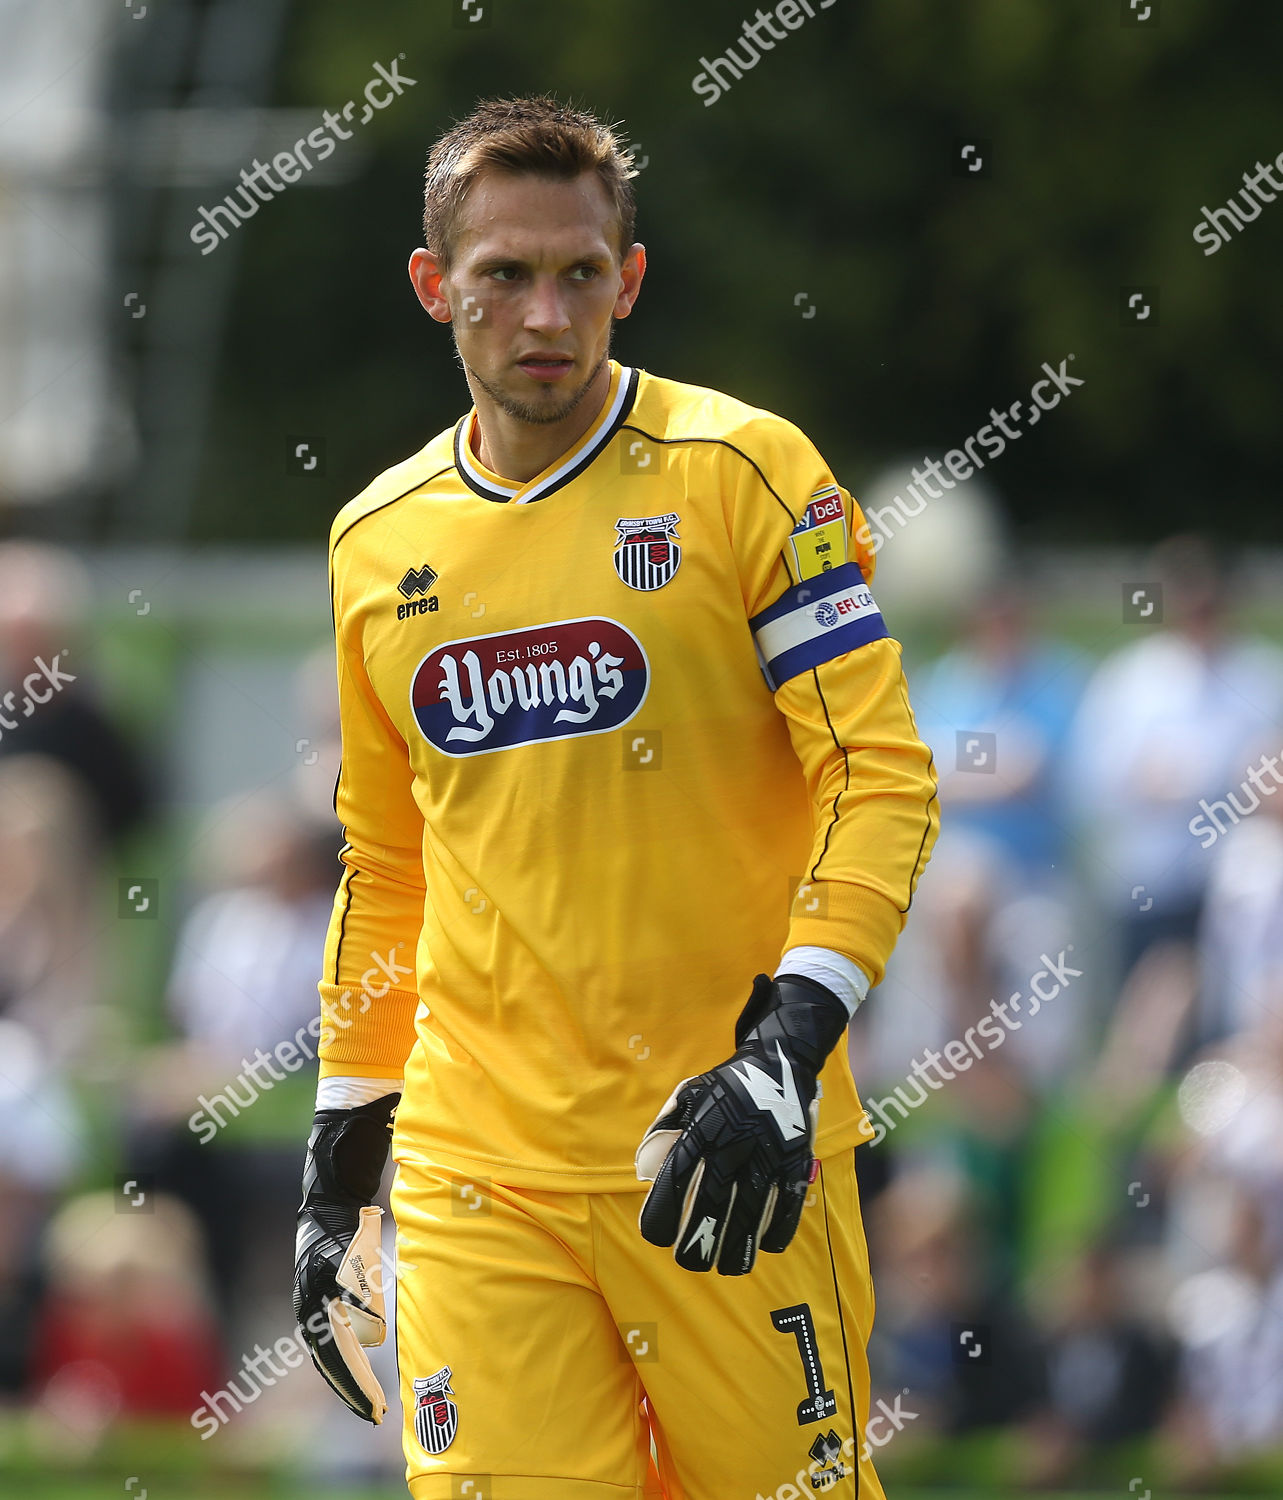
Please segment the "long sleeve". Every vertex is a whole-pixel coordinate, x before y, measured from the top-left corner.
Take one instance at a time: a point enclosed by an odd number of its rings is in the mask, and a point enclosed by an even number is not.
[[[782,684],[775,696],[805,776],[815,814],[816,831],[807,883],[795,903],[787,944],[830,947],[851,957],[876,985],[902,929],[914,889],[934,843],[938,826],[938,805],[931,756],[918,737],[908,699],[898,643],[885,638],[847,652]]]
[[[847,955],[876,983],[881,979],[937,834],[939,814],[934,764],[913,720],[898,642],[889,636],[869,589],[875,564],[863,515],[803,434],[779,418],[768,420],[758,462],[739,469],[731,531],[748,615],[762,667],[805,777],[813,811],[814,838],[805,881],[795,897],[787,946],[822,946]]]
[[[342,756],[334,807],[344,827],[345,843],[339,858],[345,867],[336,894],[325,946],[321,995],[320,1074],[399,1077],[414,1041],[414,1017],[419,999],[416,982],[416,952],[423,920],[425,888],[422,848],[424,821],[413,795],[413,776],[407,747],[373,690],[366,669],[358,622],[362,615],[360,578],[346,578],[335,551],[331,566],[342,743]]]

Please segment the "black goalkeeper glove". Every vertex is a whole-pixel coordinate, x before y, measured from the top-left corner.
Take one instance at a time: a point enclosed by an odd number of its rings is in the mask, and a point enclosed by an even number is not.
[[[751,1271],[758,1251],[782,1253],[795,1235],[812,1175],[820,1069],[849,1024],[848,1008],[825,986],[804,977],[759,975],[735,1029],[736,1053],[717,1068],[679,1084],[645,1135],[636,1154],[637,1176],[653,1182],[640,1212],[640,1233],[653,1244],[672,1248],[677,1263],[685,1269],[739,1275]]]
[[[316,1368],[356,1414],[378,1426],[388,1405],[363,1347],[381,1345],[386,1334],[379,1232],[382,1210],[374,1205],[388,1152],[394,1111],[401,1095],[392,1093],[364,1105],[347,1109],[322,1109],[315,1114],[303,1176],[303,1201],[299,1212],[293,1302],[295,1316]]]

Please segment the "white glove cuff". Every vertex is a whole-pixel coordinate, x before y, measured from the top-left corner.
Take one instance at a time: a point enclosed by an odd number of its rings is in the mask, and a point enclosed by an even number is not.
[[[351,1108],[370,1103],[391,1093],[403,1093],[403,1080],[377,1077],[332,1076],[319,1079],[316,1100],[316,1110]]]
[[[867,994],[870,984],[868,976],[846,955],[819,946],[797,946],[786,951],[773,977],[789,973],[812,979],[826,986],[845,1004],[850,1015],[854,1015],[856,1009]]]

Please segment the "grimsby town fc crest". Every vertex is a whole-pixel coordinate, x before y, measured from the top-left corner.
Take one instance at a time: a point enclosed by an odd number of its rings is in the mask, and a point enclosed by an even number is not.
[[[680,563],[681,553],[675,528],[681,518],[676,512],[644,518],[619,518],[615,523],[618,536],[613,555],[616,572],[626,585],[636,590],[649,591],[660,588],[673,577]]]
[[[458,1410],[456,1404],[448,1398],[453,1394],[450,1384],[451,1368],[446,1366],[428,1378],[415,1378],[413,1382],[415,1396],[414,1427],[417,1439],[425,1450],[434,1454],[442,1453],[451,1443],[456,1433],[458,1422]]]

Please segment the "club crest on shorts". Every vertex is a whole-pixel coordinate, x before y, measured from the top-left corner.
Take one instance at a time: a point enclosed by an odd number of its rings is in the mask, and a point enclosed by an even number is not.
[[[614,564],[619,577],[628,587],[641,591],[654,591],[670,581],[678,567],[682,556],[675,529],[681,518],[676,512],[644,518],[620,518],[616,520],[617,539],[613,554]]]
[[[450,1385],[451,1369],[447,1365],[430,1377],[413,1379],[415,1399],[414,1426],[417,1439],[423,1448],[430,1453],[439,1454],[449,1446],[456,1434],[458,1422],[458,1407],[449,1397],[454,1394]]]

